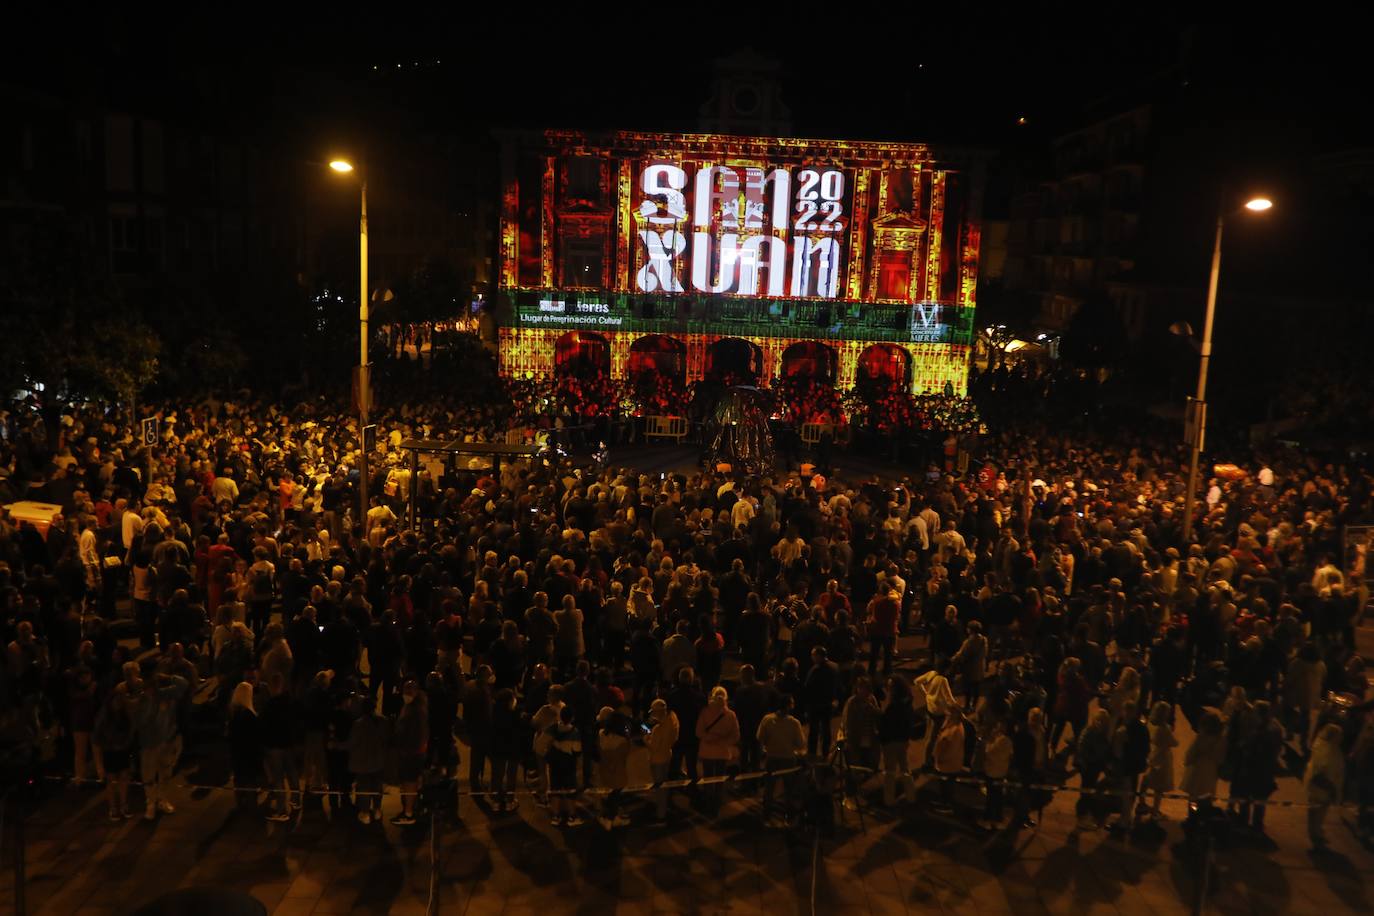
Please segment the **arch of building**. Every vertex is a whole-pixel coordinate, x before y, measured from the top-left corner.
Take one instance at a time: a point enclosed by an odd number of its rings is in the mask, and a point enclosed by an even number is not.
[[[597,333],[581,331],[570,331],[557,338],[554,347],[554,374],[590,375],[599,372],[609,373],[611,369],[610,345],[606,337]]]
[[[838,355],[832,347],[816,341],[801,341],[788,346],[781,354],[780,377],[807,377],[831,384],[836,380],[838,365]]]
[[[764,355],[762,350],[757,344],[741,338],[727,337],[715,341],[706,347],[704,363],[704,377],[710,379],[719,379],[731,373],[752,383],[757,383],[764,368]]]
[[[687,371],[687,345],[675,338],[659,334],[650,334],[635,339],[629,345],[625,371],[626,377],[633,379],[647,373],[673,378],[680,383],[685,383]]]
[[[906,348],[884,342],[867,346],[860,352],[856,365],[856,383],[860,385],[876,383],[884,383],[894,385],[899,388],[909,388],[911,384],[911,354]]]

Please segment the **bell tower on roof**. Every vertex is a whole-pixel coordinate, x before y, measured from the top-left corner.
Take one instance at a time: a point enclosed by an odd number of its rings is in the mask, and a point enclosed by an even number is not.
[[[790,136],[792,131],[791,112],[781,99],[781,67],[778,61],[762,56],[748,48],[716,61],[712,64],[712,96],[700,109],[699,128],[707,133],[765,137]]]

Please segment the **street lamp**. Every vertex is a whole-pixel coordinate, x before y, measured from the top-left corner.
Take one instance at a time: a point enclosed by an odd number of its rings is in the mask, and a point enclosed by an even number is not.
[[[360,282],[359,297],[360,348],[358,370],[358,382],[360,478],[359,483],[360,508],[359,521],[365,528],[369,502],[368,490],[369,476],[366,431],[370,407],[370,394],[368,352],[369,314],[368,259],[367,192],[366,179],[358,176],[361,193],[359,261]],[[332,159],[328,165],[335,173],[350,174],[355,172],[353,164],[346,159]]]
[[[1194,428],[1189,430],[1191,450],[1189,472],[1184,502],[1183,539],[1185,544],[1191,541],[1200,455],[1205,429],[1205,404],[1207,377],[1211,353],[1215,308],[1220,266],[1224,222],[1227,212],[1223,209],[1217,218],[1202,339],[1199,346],[1200,358],[1196,398],[1197,418]],[[1273,208],[1272,200],[1256,196],[1245,203],[1243,208],[1253,213],[1263,212]],[[1191,328],[1184,322],[1179,322],[1170,328],[1175,333],[1191,337]]]

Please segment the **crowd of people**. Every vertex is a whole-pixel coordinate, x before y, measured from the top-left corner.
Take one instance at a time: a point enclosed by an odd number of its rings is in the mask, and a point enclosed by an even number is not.
[[[426,465],[414,487],[397,447],[405,437],[500,436],[500,411],[435,402],[382,414],[366,512],[358,512],[358,427],[337,405],[210,400],[161,406],[158,441],[146,447],[116,414],[76,407],[58,419],[17,403],[0,418],[0,504],[26,499],[62,507],[42,524],[0,514],[0,596],[7,658],[0,684],[6,754],[30,767],[104,782],[111,820],[172,814],[170,781],[182,758],[227,750],[231,784],[244,807],[287,822],[307,803],[366,823],[380,818],[383,787],[399,787],[399,826],[425,816],[421,786],[438,776],[480,794],[494,816],[506,816],[531,794],[562,825],[593,815],[609,830],[640,816],[670,821],[685,790],[652,789],[641,806],[613,790],[627,788],[641,754],[653,781],[763,771],[756,785],[766,812],[787,823],[841,755],[850,793],[876,774],[883,805],[967,809],[970,779],[984,780],[974,813],[987,828],[1032,823],[1056,785],[1078,788],[1079,828],[1129,830],[1177,791],[1205,812],[1220,797],[1235,823],[1259,832],[1280,778],[1301,779],[1313,844],[1322,844],[1329,805],[1357,800],[1363,832],[1374,826],[1374,720],[1354,632],[1367,600],[1363,548],[1342,535],[1374,520],[1368,472],[1289,456],[1263,456],[1202,492],[1194,538],[1183,538],[1179,451],[1147,440],[1010,427],[985,439],[979,474],[935,467],[900,479],[655,473],[534,463]],[[718,807],[726,790],[713,783],[692,788],[696,803]],[[417,531],[403,524],[414,491]]]

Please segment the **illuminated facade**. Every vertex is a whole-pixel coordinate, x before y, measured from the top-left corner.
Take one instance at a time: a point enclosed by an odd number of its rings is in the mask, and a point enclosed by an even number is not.
[[[952,388],[964,393],[973,336],[982,174],[979,160],[937,154],[925,145],[655,133],[549,131],[505,136],[502,153],[500,366],[503,374],[545,377],[570,364],[568,353],[600,363],[617,379],[641,365],[676,366],[686,383],[730,371],[763,382],[792,372],[820,372],[840,388],[852,387],[867,366],[896,366],[917,394]],[[632,357],[647,350],[677,357],[648,363]]]

